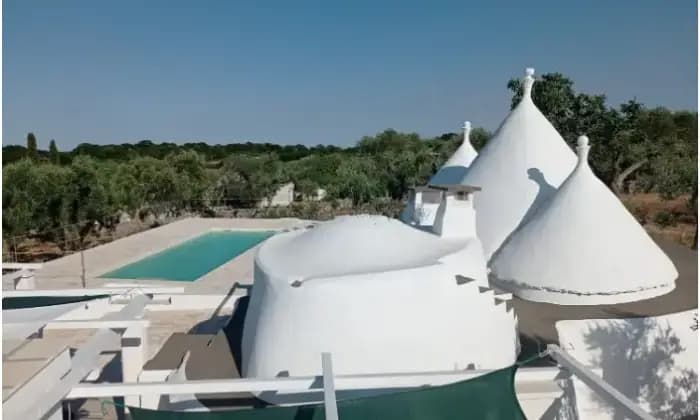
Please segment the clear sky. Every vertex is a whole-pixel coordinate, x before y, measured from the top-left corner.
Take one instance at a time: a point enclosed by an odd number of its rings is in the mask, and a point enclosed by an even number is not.
[[[558,71],[572,78],[579,89],[591,93],[605,93],[614,105],[634,97],[648,105],[663,105],[673,108],[697,109],[697,5],[695,0],[575,1],[330,1],[130,1],[3,0],[3,144],[22,143],[28,131],[34,131],[42,149],[52,137],[64,151],[82,142],[117,143],[150,139],[157,141],[226,143],[240,141],[267,141],[283,144],[354,144],[362,135],[370,135],[389,127],[430,136],[458,130],[464,120],[494,130],[509,110],[508,78],[522,75],[526,66],[534,66],[538,74]]]

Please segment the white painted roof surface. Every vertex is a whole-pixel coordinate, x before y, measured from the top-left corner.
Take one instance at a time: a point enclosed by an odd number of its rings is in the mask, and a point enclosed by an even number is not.
[[[256,259],[257,263],[276,276],[301,279],[373,272],[415,267],[437,263],[440,258],[466,246],[467,239],[456,239],[442,238],[435,234],[412,227],[395,219],[391,219],[383,216],[362,215],[360,216],[342,216],[328,222],[318,224],[312,229],[300,230],[268,239],[260,249]]]
[[[556,130],[535,105],[531,98],[534,70],[528,68],[524,83],[524,94],[522,100],[510,113],[470,166],[461,184],[480,186],[482,190],[475,198],[475,207],[477,214],[477,233],[484,247],[484,252],[488,260],[520,223],[533,212],[535,207],[548,199],[569,174],[576,164],[576,156]]]
[[[347,216],[303,230],[279,234],[262,244],[256,257],[255,278],[243,330],[241,360],[243,377],[274,377],[282,374],[306,376],[320,373],[319,353],[330,352],[333,356],[333,371],[338,374],[351,374],[492,368],[508,366],[516,360],[518,344],[516,318],[511,306],[488,285],[486,263],[480,243],[475,234],[474,212],[469,188],[445,191],[431,231],[380,216]],[[271,402],[281,404],[304,402],[284,395],[267,393],[259,397]],[[474,343],[489,343],[476,347]]]
[[[590,304],[624,302],[666,293],[673,289],[678,274],[673,264],[613,193],[594,175],[587,161],[589,147],[587,137],[579,138],[579,161],[575,169],[552,198],[542,206],[526,224],[512,235],[491,261],[492,274],[523,298],[562,304]]]
[[[431,179],[429,184],[446,185],[453,185],[460,184],[466,173],[468,168],[477,156],[478,154],[471,144],[469,137],[471,129],[471,123],[466,121],[463,128],[464,132],[464,137],[462,143],[449,159],[443,165]]]
[[[698,332],[695,328],[698,309],[652,317],[617,319],[591,319],[558,321],[555,325],[561,347],[586,366],[598,371],[601,377],[656,418],[695,418],[689,414],[697,413]],[[599,420],[622,418],[621,411],[580,381],[575,381],[575,401],[578,418],[582,420],[594,419]]]
[[[444,218],[434,234],[381,216],[354,216],[340,218],[304,231],[281,233],[262,244],[256,258],[255,279],[244,324],[241,351],[243,377],[308,376],[322,373],[319,354],[329,351],[333,356],[333,369],[336,375],[494,368],[509,366],[516,360],[518,347],[517,322],[512,306],[488,287],[486,264],[478,238],[474,237],[474,222],[469,220],[470,201],[447,200],[439,216]],[[265,392],[258,397],[276,404],[300,403],[297,392],[292,395]],[[457,238],[451,236],[456,232],[464,235]],[[489,343],[479,347],[473,343]]]

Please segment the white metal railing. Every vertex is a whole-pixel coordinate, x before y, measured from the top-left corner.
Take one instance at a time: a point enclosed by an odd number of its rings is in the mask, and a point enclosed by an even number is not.
[[[43,267],[43,263],[22,263],[6,262],[2,262],[2,269],[13,270],[20,270],[24,269],[33,270],[38,270]]]
[[[322,353],[322,370],[323,378],[324,400],[325,420],[338,420],[338,414],[332,366],[332,359],[330,353]]]
[[[206,380],[188,380],[184,382],[152,383],[114,383],[94,384],[82,383],[73,388],[68,397],[69,399],[158,394],[207,394],[276,391],[323,391],[323,375],[317,376],[261,378],[218,379]],[[434,384],[442,384],[474,378],[491,372],[494,370],[465,370],[457,371],[381,374],[335,375],[334,380],[335,390],[370,390],[388,388],[412,388]],[[555,377],[559,370],[545,368],[550,379]]]
[[[20,290],[30,290],[35,287],[34,278],[34,270],[29,268],[21,268],[6,274],[2,276],[3,285],[7,284],[11,284],[13,289]]]
[[[188,380],[183,382],[76,384],[65,399],[94,398],[119,396],[238,393],[243,392],[258,393],[267,391],[288,392],[303,391],[307,393],[322,392],[322,400],[326,407],[326,419],[337,419],[336,391],[405,389],[444,384],[475,378],[491,372],[494,370],[477,370],[382,374],[333,375],[331,355],[324,352],[322,356],[322,375],[305,377],[252,378],[205,380]],[[581,364],[556,345],[549,345],[547,351],[561,366],[559,367],[529,368],[521,370],[521,374],[516,377],[516,388],[518,382],[545,381],[554,381],[562,367],[585,383],[600,395],[618,407],[622,408],[632,419],[653,420],[652,416],[589,369]],[[528,376],[522,375],[527,370]]]
[[[582,364],[569,354],[556,345],[551,344],[546,347],[549,355],[561,365],[575,375],[579,379],[597,393],[618,407],[633,419],[654,420],[654,418],[637,404]]]
[[[137,318],[141,316],[151,298],[145,295],[140,295],[135,298],[107,321],[103,321],[101,325],[92,325],[92,328],[100,328],[76,352],[70,362],[70,369],[57,383],[49,384],[41,392],[30,395],[16,393],[13,398],[3,401],[3,415],[8,418],[17,419],[52,418],[61,408],[61,403],[76,385],[77,385],[93,371],[97,369],[100,356],[105,351],[124,351],[122,339],[123,330],[118,333],[112,329],[117,328],[108,324],[119,322],[138,322]],[[132,360],[123,357],[123,367],[132,364]],[[126,332],[134,326],[125,326]],[[140,371],[142,363],[137,367]]]
[[[98,320],[75,321],[71,328],[79,327],[83,324],[101,329],[73,358],[71,371],[61,381],[42,395],[37,404],[30,404],[25,401],[8,401],[10,411],[17,414],[39,414],[54,411],[61,400],[123,396],[205,394],[275,391],[279,393],[302,391],[306,394],[315,394],[323,400],[327,420],[338,420],[336,391],[383,391],[441,385],[476,378],[494,370],[471,370],[409,373],[333,375],[331,353],[322,353],[322,375],[303,377],[251,378],[206,380],[188,380],[180,382],[168,382],[144,383],[134,382],[93,384],[81,382],[95,367],[97,358],[102,351],[124,350],[123,346],[114,341],[120,337],[109,330],[113,328],[129,328],[137,333],[137,337],[144,336],[142,328],[147,327],[147,321],[139,320],[146,305],[151,301],[150,297],[138,296],[115,315]],[[521,370],[516,379],[516,388],[519,381],[554,381],[560,372],[560,367],[566,369],[593,390],[632,418],[650,420],[654,418],[628,398],[556,345],[549,345],[546,352],[559,363],[559,367],[531,368]],[[141,369],[135,365],[130,368]]]
[[[83,288],[61,289],[44,289],[22,290],[11,290],[3,291],[3,297],[20,297],[43,296],[60,296],[64,297],[98,295],[108,294],[109,295],[122,295],[137,292],[143,294],[179,294],[184,293],[184,287],[113,287],[111,288]]]
[[[11,263],[3,262],[2,265],[3,270],[16,270],[2,275],[3,285],[10,283],[13,289],[32,289],[35,287],[34,278],[34,272],[42,268],[43,264],[37,263]]]

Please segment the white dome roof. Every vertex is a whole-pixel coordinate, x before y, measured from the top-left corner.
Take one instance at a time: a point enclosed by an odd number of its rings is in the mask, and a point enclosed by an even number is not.
[[[638,300],[666,293],[673,289],[678,273],[672,263],[612,192],[594,175],[587,162],[588,139],[582,136],[579,140],[579,162],[575,169],[551,199],[541,207],[527,223],[514,233],[493,258],[491,267],[495,280],[525,299],[564,304],[590,304],[613,303]]]
[[[483,245],[487,260],[499,248],[504,241],[539,204],[547,200],[570,173],[576,162],[575,155],[556,130],[535,105],[531,98],[534,70],[528,68],[524,83],[524,92],[522,100],[510,113],[470,166],[461,184],[480,186],[483,190],[475,198],[474,206],[477,213],[477,233]]]
[[[468,369],[496,369],[512,365],[516,359],[518,346],[517,321],[512,307],[488,287],[486,264],[479,241],[470,229],[462,227],[472,203],[453,194],[441,203],[442,228],[435,230],[442,233],[459,218],[458,228],[466,234],[457,238],[429,232],[380,216],[355,216],[341,217],[306,230],[281,233],[270,238],[259,248],[255,261],[255,279],[245,320],[241,348],[241,372],[244,377],[307,376],[321,374],[320,356],[322,352],[332,352],[334,373],[339,374],[367,374]],[[302,403],[296,389],[293,394],[263,393],[259,397],[276,404]],[[474,343],[490,343],[475,347]]]
[[[451,253],[465,246],[467,238],[455,239],[443,238],[430,232],[417,229],[399,221],[382,216],[362,215],[338,217],[331,221],[319,224],[311,229],[302,230],[272,237],[259,249],[258,262],[275,275],[303,280],[309,278],[353,274],[414,267],[436,263],[443,256]]]
[[[443,165],[435,175],[431,179],[429,184],[434,185],[455,185],[460,184],[466,173],[467,169],[478,154],[470,142],[469,136],[471,129],[471,122],[464,122],[464,134],[462,143],[449,159]]]

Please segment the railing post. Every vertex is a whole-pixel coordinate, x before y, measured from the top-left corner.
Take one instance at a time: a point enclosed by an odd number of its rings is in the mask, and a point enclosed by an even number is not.
[[[81,248],[80,252],[81,266],[81,275],[82,287],[86,289],[86,282],[85,267],[84,252]]]
[[[137,382],[145,363],[147,343],[145,342],[147,336],[146,331],[147,327],[142,325],[135,325],[127,328],[121,338],[122,382]],[[127,405],[140,406],[140,396],[125,396],[124,400]]]
[[[323,389],[324,391],[324,402],[325,416],[326,420],[338,420],[338,414],[332,366],[332,361],[331,354],[323,352],[322,356]]]
[[[18,277],[14,280],[14,290],[31,290],[35,289],[35,280],[34,271],[30,269],[22,269],[17,273]]]

